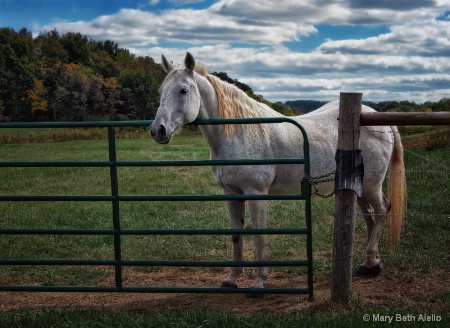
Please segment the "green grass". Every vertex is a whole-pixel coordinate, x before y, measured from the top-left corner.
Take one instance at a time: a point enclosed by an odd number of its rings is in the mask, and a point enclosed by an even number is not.
[[[104,311],[71,309],[68,310],[43,310],[37,313],[29,311],[23,311],[19,313],[11,313],[0,316],[0,326],[5,327],[80,327],[106,327],[153,327],[158,328],[173,327],[196,328],[200,327],[225,328],[241,327],[256,328],[265,327],[269,328],[288,327],[334,327],[338,328],[357,327],[378,327],[382,326],[397,327],[445,327],[445,323],[450,321],[449,313],[435,314],[434,321],[424,321],[428,314],[379,309],[360,309],[343,313],[333,312],[316,314],[310,313],[297,313],[285,315],[262,314],[251,316],[241,316],[230,313],[220,313],[204,310],[191,310],[158,312],[147,315],[121,312],[116,314]],[[378,321],[383,315],[383,318],[392,317],[392,323]]]
[[[449,199],[450,185],[450,150],[425,151],[419,148],[412,151],[405,151],[405,157],[407,176],[407,209],[401,244],[398,250],[390,256],[392,271],[399,268],[404,270],[398,274],[405,274],[405,270],[412,271],[430,272],[441,269],[447,270],[450,268],[448,259],[450,240],[450,203]]]
[[[50,128],[46,129],[40,128],[9,128],[0,130],[0,144],[12,144],[35,143],[42,143],[68,141],[73,141],[103,139],[108,139],[108,133],[106,128]],[[143,138],[149,134],[142,128],[124,127],[126,128],[116,128],[116,138],[124,139],[137,138]]]
[[[405,153],[408,189],[408,205],[401,245],[394,253],[386,254],[383,237],[381,243],[385,275],[407,276],[435,271],[449,271],[448,246],[450,242],[450,204],[448,200],[450,181],[450,151],[445,149],[432,151],[418,150]],[[306,326],[347,326],[352,322],[360,322],[365,309],[359,309],[354,312],[336,314],[332,312],[322,315],[296,314],[280,317],[265,315],[243,318],[229,314],[204,312],[156,313],[150,317],[128,314],[112,315],[94,311],[64,311],[52,310],[35,313],[29,312],[0,316],[0,325],[20,327],[31,326],[67,326],[88,327],[94,319],[97,327],[111,326],[114,319],[117,327],[126,327],[157,324],[161,320],[176,327],[219,326],[272,327],[283,327],[304,321]],[[0,206],[0,228],[112,229],[111,204],[102,202],[2,202]],[[109,168],[1,168],[0,194],[75,195],[110,195]],[[229,228],[229,222],[222,202],[120,202],[121,227],[125,229],[158,228]],[[114,259],[111,236],[25,236],[3,235],[0,239],[0,258],[73,259]],[[119,188],[121,194],[217,194],[221,193],[208,167],[129,168],[119,168]],[[123,259],[229,260],[231,255],[229,236],[123,236]],[[108,156],[107,140],[0,145],[0,161],[61,160],[106,160]],[[95,285],[112,274],[112,270],[95,267],[4,266],[0,268],[0,280],[2,284],[79,285]],[[189,134],[176,137],[170,145],[161,146],[148,139],[117,139],[118,160],[208,159],[209,150],[201,135]],[[331,264],[334,199],[313,199],[314,275],[330,275]],[[269,227],[304,227],[303,203],[291,201],[272,201],[269,211]],[[305,236],[273,236],[269,238],[268,259],[303,259],[305,255]],[[354,268],[362,262],[366,243],[365,223],[359,216],[356,227]],[[288,277],[304,273],[304,268],[271,268],[277,276]],[[251,246],[251,236],[245,238]]]
[[[448,187],[450,183],[448,169],[450,165],[449,152],[444,150],[430,152],[419,150],[413,153],[406,152],[408,187],[408,208],[402,246],[397,252],[384,257],[386,269],[395,271],[403,263],[416,269],[427,270],[445,267],[435,259],[445,258],[447,250],[443,245],[448,241],[449,221]],[[111,207],[109,203],[99,202],[3,202],[0,207],[0,228],[101,229],[112,228]],[[2,183],[0,190],[1,194],[72,195],[110,195],[109,168],[2,168]],[[120,207],[121,227],[127,229],[156,228],[204,228],[209,229],[228,228],[229,224],[224,205],[220,202],[122,202]],[[221,192],[214,180],[208,167],[124,167],[118,169],[120,194],[217,194]],[[0,241],[0,253],[2,258],[109,259],[113,256],[111,236],[24,236],[6,235]],[[123,255],[125,259],[176,259],[221,260],[230,258],[229,236],[123,236]],[[107,140],[9,145],[0,145],[0,160],[30,161],[35,160],[104,160],[108,158]],[[209,150],[201,135],[191,134],[177,137],[169,146],[158,145],[148,139],[117,139],[117,160],[208,159]],[[330,270],[334,203],[332,199],[313,199],[313,229],[315,268],[316,274],[328,274]],[[304,202],[287,201],[273,201],[269,207],[269,227],[304,227]],[[269,240],[268,259],[305,258],[304,236],[275,236]],[[359,218],[356,225],[355,262],[362,261],[366,242],[365,223]],[[24,268],[14,278],[36,278],[37,268]],[[11,276],[9,270],[3,268],[0,273],[0,280],[7,281]],[[61,277],[60,283],[68,283],[66,275],[54,274]],[[414,254],[416,261],[408,260]],[[213,246],[215,251],[213,256],[210,251]],[[248,219],[245,226],[251,226]]]

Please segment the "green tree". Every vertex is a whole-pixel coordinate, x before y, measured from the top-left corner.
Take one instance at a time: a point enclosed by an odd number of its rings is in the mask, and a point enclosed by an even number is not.
[[[89,116],[87,101],[89,89],[89,70],[82,65],[78,65],[73,63],[68,64],[59,63],[52,63],[48,66],[43,67],[43,82],[46,89],[47,99],[47,107],[52,120],[57,121],[65,120],[70,121],[78,121],[83,120]]]
[[[234,79],[230,78],[226,72],[212,72],[211,74],[216,76],[220,78],[222,80],[234,85],[243,91],[250,95],[253,95],[253,91],[251,88],[251,87],[244,83],[240,82],[236,79]]]
[[[439,101],[432,107],[433,111],[450,111],[450,98],[444,97]]]
[[[17,33],[13,30],[8,28],[2,28],[0,31],[0,102],[2,105],[3,115],[11,118],[15,120],[20,120],[27,119],[30,115],[30,105],[27,99],[27,90],[32,89],[34,84],[32,58],[33,50],[33,45],[30,38],[30,34],[25,30],[21,30],[21,33]]]
[[[130,67],[130,66],[135,60],[135,55],[130,53],[128,49],[119,48],[116,53],[114,57],[115,62],[116,62],[119,68],[119,70],[122,70]]]
[[[133,62],[131,63],[129,68],[132,69],[139,69],[139,68],[143,69],[154,77],[155,80],[158,85],[162,84],[167,74],[166,74],[164,70],[160,64],[155,63],[154,59],[148,56],[144,56],[146,57],[139,57],[135,58]]]
[[[82,35],[79,33],[73,33],[69,32],[61,37],[59,41],[62,46],[67,53],[68,57],[68,63],[82,64],[88,66],[91,60],[88,45],[88,41],[87,37]]]
[[[104,120],[108,119],[108,112],[106,104],[104,92],[103,88],[104,80],[101,76],[97,75],[92,75],[88,80],[88,87],[86,103],[88,110],[88,120]]]
[[[91,52],[91,57],[92,61],[91,66],[95,72],[100,75],[104,78],[117,77],[119,74],[120,70],[118,65],[111,56],[109,56],[107,52],[103,50],[98,50]]]
[[[104,79],[100,76],[96,75],[89,75],[87,81],[88,87],[86,103],[88,112],[87,118],[90,120],[113,120],[117,119],[117,112],[121,103],[121,87],[117,79],[113,77]]]
[[[121,114],[127,115],[130,117],[138,119],[149,119],[155,116],[159,100],[158,89],[158,85],[155,81],[153,75],[141,68],[137,69],[127,69],[122,72],[118,79],[122,87],[123,103],[123,107]]]
[[[44,33],[40,33],[35,40],[35,46],[36,52],[41,63],[49,63],[47,62],[56,63],[69,63],[69,56],[66,50],[61,43],[61,39],[58,31],[53,30]]]
[[[272,104],[272,108],[278,112],[284,115],[289,116],[293,116],[295,115],[295,111],[294,108],[286,106],[280,102],[277,102]]]
[[[67,80],[65,76],[66,74],[64,64],[60,62],[55,62],[52,60],[46,60],[41,63],[40,76],[46,91],[47,111],[48,119],[53,121],[62,120],[63,115],[60,112],[60,105],[57,99],[61,99],[61,95],[58,93],[64,90],[64,86]]]
[[[121,94],[121,86],[119,82],[116,78],[112,77],[104,80],[103,84],[103,88],[104,101],[106,112],[108,116],[109,120],[115,120],[117,117],[117,113],[119,106],[123,102],[120,100]]]
[[[60,86],[64,100],[60,104],[60,111],[64,113],[65,119],[69,121],[80,121],[85,119],[88,115],[87,100],[87,96],[89,88],[88,79],[88,70],[83,65],[79,65],[74,63],[65,65],[65,82],[63,86]]]

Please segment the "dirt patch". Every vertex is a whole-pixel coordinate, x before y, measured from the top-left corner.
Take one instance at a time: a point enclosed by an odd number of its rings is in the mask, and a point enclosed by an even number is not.
[[[427,145],[430,139],[430,136],[428,135],[424,136],[412,137],[411,138],[403,139],[402,142],[404,148],[409,149],[426,148]]]
[[[307,295],[282,295],[268,294],[262,299],[247,299],[241,294],[180,294],[126,293],[94,293],[0,292],[0,311],[8,311],[21,309],[62,308],[74,307],[79,308],[100,309],[114,312],[123,311],[142,313],[180,309],[202,309],[239,314],[274,313],[281,314],[297,312],[337,311],[350,309],[363,305],[373,305],[385,308],[434,311],[438,313],[448,310],[449,281],[448,272],[437,272],[432,274],[414,275],[408,274],[408,280],[401,274],[392,277],[382,276],[375,278],[353,277],[353,300],[348,305],[337,304],[331,301],[330,277],[316,275],[314,285],[314,301],[309,301]],[[124,282],[126,286],[214,287],[219,285],[223,276],[219,273],[202,273],[184,272],[178,268],[168,268],[158,272],[146,273],[135,271],[127,271]],[[306,276],[301,276],[285,278],[269,277],[267,287],[287,288],[292,287],[306,287]],[[240,279],[241,286],[249,286],[251,279]],[[112,286],[113,277],[103,282],[102,286]]]

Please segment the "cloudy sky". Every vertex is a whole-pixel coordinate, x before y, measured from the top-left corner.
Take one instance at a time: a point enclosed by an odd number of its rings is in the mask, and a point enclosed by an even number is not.
[[[376,102],[386,100],[434,101],[450,96],[450,0],[250,0],[0,0],[0,26],[18,29],[25,27],[37,35],[41,31],[56,29],[61,33],[78,32],[98,40],[114,40],[121,46],[139,55],[149,55],[159,63],[161,52],[176,63],[182,63],[186,51],[190,51],[198,61],[208,65],[212,71],[226,71],[230,76],[250,85],[255,92],[272,101],[302,99],[337,100],[341,91],[363,91],[363,99]]]

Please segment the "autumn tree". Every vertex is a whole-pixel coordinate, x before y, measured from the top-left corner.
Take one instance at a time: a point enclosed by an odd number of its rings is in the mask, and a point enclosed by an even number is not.
[[[46,91],[44,86],[43,85],[42,81],[38,80],[35,80],[34,83],[35,84],[33,88],[28,90],[27,91],[27,100],[30,102],[31,106],[31,112],[33,113],[45,111],[47,110]]]

